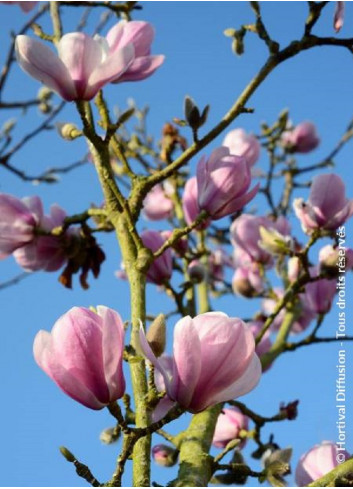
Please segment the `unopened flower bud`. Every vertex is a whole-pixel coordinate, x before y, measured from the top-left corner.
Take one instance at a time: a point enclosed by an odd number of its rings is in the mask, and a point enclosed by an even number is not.
[[[232,288],[234,293],[242,296],[248,298],[256,297],[263,291],[264,285],[263,280],[261,276],[260,271],[256,265],[248,267],[238,267],[235,272],[232,279]]]
[[[47,114],[51,112],[52,108],[53,107],[49,104],[45,102],[43,102],[38,105],[38,107],[39,111],[43,114]]]
[[[64,139],[68,141],[71,141],[81,136],[82,136],[82,131],[79,130],[74,124],[70,123],[57,123],[56,125],[59,135]]]
[[[52,97],[53,93],[48,87],[44,86],[40,88],[38,92],[38,99],[44,102],[45,101],[47,101]]]
[[[259,245],[263,249],[273,255],[284,255],[289,253],[292,246],[292,240],[290,236],[285,236],[283,235],[275,229],[271,228],[265,228],[264,226],[260,226],[259,230],[261,238]]]
[[[76,458],[75,457],[66,447],[62,446],[59,449],[61,453],[67,461],[72,463],[75,462]]]
[[[151,324],[146,335],[147,340],[154,354],[158,357],[162,355],[165,349],[166,343],[166,323],[164,314],[159,314],[154,320]]]
[[[179,451],[167,445],[161,444],[157,444],[152,449],[152,455],[154,460],[158,465],[166,467],[171,467],[175,465],[177,461]]]
[[[112,444],[118,441],[119,438],[121,433],[120,428],[115,427],[113,428],[108,428],[103,430],[100,435],[100,441],[104,444]]]
[[[190,279],[193,283],[200,283],[204,280],[206,275],[204,266],[197,260],[192,260],[188,266],[188,272]]]
[[[329,244],[322,248],[319,253],[319,257],[320,271],[321,271],[331,276],[336,276],[343,270],[347,271],[353,269],[353,250],[350,248],[335,248]]]

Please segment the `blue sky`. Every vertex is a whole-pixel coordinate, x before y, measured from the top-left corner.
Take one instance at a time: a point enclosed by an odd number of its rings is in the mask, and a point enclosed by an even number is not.
[[[129,317],[127,284],[116,279],[114,273],[121,261],[114,235],[110,234],[98,237],[108,257],[98,281],[92,281],[89,291],[82,291],[76,282],[73,291],[64,289],[57,281],[57,274],[41,273],[31,276],[17,286],[0,291],[2,334],[0,364],[0,375],[3,400],[1,406],[2,460],[1,481],[4,486],[85,486],[57,450],[60,445],[66,445],[82,462],[87,463],[99,480],[107,480],[113,472],[119,445],[103,446],[98,439],[100,430],[113,424],[109,413],[90,411],[65,396],[36,365],[32,357],[33,338],[39,329],[50,330],[56,319],[74,305],[104,304],[118,310],[125,320]],[[148,121],[149,132],[159,139],[162,125],[173,117],[182,117],[183,98],[188,93],[202,106],[209,102],[211,110],[206,129],[210,129],[223,115],[261,65],[266,55],[264,47],[254,36],[247,35],[245,56],[238,58],[231,52],[229,40],[223,34],[224,29],[253,21],[252,13],[247,2],[143,2],[143,10],[135,13],[134,18],[147,20],[155,25],[156,35],[153,52],[166,54],[166,63],[153,77],[141,83],[117,85],[106,88],[106,96],[112,106],[126,107],[128,98],[133,97],[139,105],[151,105]],[[248,103],[256,113],[242,116],[231,126],[258,132],[261,121],[272,122],[283,108],[289,108],[292,121],[313,120],[323,141],[318,149],[300,159],[303,165],[309,165],[322,160],[336,144],[352,116],[352,59],[348,51],[336,48],[320,48],[302,54],[279,67],[266,81]],[[264,375],[258,388],[244,399],[250,407],[264,415],[276,414],[280,403],[300,399],[299,418],[295,421],[270,426],[277,442],[283,446],[294,446],[294,466],[299,456],[313,445],[323,440],[336,439],[335,381],[338,346],[331,344],[315,346],[284,355],[269,372]],[[20,196],[39,194],[47,208],[55,202],[63,206],[69,214],[84,211],[92,202],[100,204],[102,196],[93,167],[89,165],[63,177],[61,184],[32,186],[1,169],[0,191]],[[28,144],[11,162],[20,168],[36,174],[50,166],[62,166],[77,160],[85,151],[84,141],[64,142],[53,132]],[[283,44],[300,35],[306,14],[306,2],[263,2],[264,19],[272,35]],[[4,100],[29,99],[37,93],[39,84],[15,67],[4,92]],[[7,42],[10,30],[18,30],[27,17],[16,7],[0,5],[0,42],[2,46]],[[259,304],[230,297],[219,302],[216,307],[234,316],[247,317],[257,310]],[[336,171],[344,178],[349,196],[353,197],[352,142],[338,155]],[[153,286],[148,286],[148,312],[153,313],[170,310],[173,304]],[[333,35],[332,22],[334,2],[330,2],[316,30],[323,35]],[[19,124],[15,134],[19,137],[41,121],[35,108]],[[20,272],[13,258],[0,262],[0,283]],[[163,485],[175,475],[174,469],[162,469],[153,465],[153,480]],[[335,334],[338,314],[334,307],[321,332],[326,335]],[[353,7],[347,3],[345,24],[340,35],[348,37],[353,30]],[[64,29],[69,32],[77,21],[77,9],[64,9]],[[58,120],[79,121],[70,103]],[[11,117],[20,117],[20,113],[0,111],[0,125]],[[170,428],[175,433],[188,422],[186,415]],[[347,432],[347,448],[353,451],[351,420]],[[352,246],[353,225],[351,221],[347,226],[348,243]],[[293,217],[295,234],[303,241],[304,236]],[[351,358],[348,364],[347,386],[352,385]],[[352,302],[347,303],[347,317],[353,318]],[[256,469],[257,463],[248,456],[251,450],[246,449],[247,461]],[[267,161],[264,154],[258,166],[266,170]],[[207,152],[221,143],[222,135],[210,147]],[[347,418],[351,419],[351,401],[347,406]],[[124,482],[129,485],[130,465]],[[259,212],[264,212],[263,203],[259,198]],[[0,56],[2,62],[6,52],[2,49]],[[87,27],[87,33],[92,31],[92,22]],[[353,286],[350,278],[347,290]],[[304,189],[299,195],[308,196]]]

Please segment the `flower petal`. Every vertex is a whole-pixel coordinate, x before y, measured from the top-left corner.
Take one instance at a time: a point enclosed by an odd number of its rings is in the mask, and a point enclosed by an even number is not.
[[[73,101],[76,97],[76,90],[69,73],[64,64],[54,52],[44,44],[24,35],[16,36],[16,55],[21,68],[30,75],[61,95],[66,101]]]

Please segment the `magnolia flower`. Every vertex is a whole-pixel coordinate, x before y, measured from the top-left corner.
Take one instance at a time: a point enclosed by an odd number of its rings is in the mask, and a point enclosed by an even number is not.
[[[143,213],[145,217],[149,220],[154,221],[162,220],[170,218],[173,214],[174,209],[174,205],[172,201],[168,196],[164,188],[160,185],[156,185],[147,195],[143,203]]]
[[[230,154],[229,148],[225,147],[220,147],[213,151],[209,158],[205,157],[201,158],[197,166],[197,187],[199,208],[208,212],[213,220],[217,220],[232,214],[241,209],[250,201],[254,198],[258,191],[259,185],[257,185],[248,193],[251,182],[251,174],[249,165],[244,157],[240,157]]]
[[[58,51],[58,56],[46,45],[25,35],[16,36],[16,52],[18,61],[23,70],[59,94],[67,101],[80,100],[91,100],[103,86],[111,82],[142,79],[150,75],[163,61],[163,57],[155,57],[148,55],[153,36],[153,28],[144,22],[128,22],[123,21],[114,26],[109,32],[106,38],[98,36],[92,37],[80,32],[66,33],[60,40],[57,47]]]
[[[290,151],[298,153],[307,153],[315,149],[320,143],[320,139],[317,133],[316,128],[314,124],[310,122],[302,122],[296,126],[291,130],[285,131],[282,136],[282,141],[284,144]]]
[[[324,314],[328,312],[331,308],[334,297],[336,293],[336,280],[332,279],[331,280],[323,278],[323,279],[308,283],[305,287],[305,295],[309,306],[311,310],[317,314]],[[317,267],[312,267],[310,270],[311,277],[315,277],[318,275],[319,271]]]
[[[49,272],[57,270],[62,267],[67,260],[67,255],[65,252],[65,243],[67,246],[73,238],[74,240],[75,230],[67,230],[63,236],[52,236],[38,235],[30,242],[19,248],[14,251],[13,255],[16,261],[21,267],[27,271],[31,271],[44,270]],[[42,217],[40,223],[41,230],[50,233],[54,228],[62,225],[67,214],[60,206],[54,205],[51,208],[50,215]]]
[[[309,234],[314,230],[319,229],[333,231],[346,222],[348,218],[352,216],[353,212],[353,200],[347,199],[345,193],[345,186],[343,181],[337,174],[322,174],[314,177],[307,203],[301,198],[295,199],[293,205],[295,213],[301,223],[303,231]]]
[[[157,418],[161,417],[174,403],[178,403],[183,408],[194,413],[202,411],[208,407],[243,395],[252,390],[258,384],[261,374],[261,364],[255,352],[255,343],[252,333],[239,318],[230,318],[222,312],[213,312],[199,315],[193,318],[187,316],[178,321],[174,329],[173,356],[171,360],[165,361],[157,358],[152,352],[142,327],[140,331],[140,341],[142,350],[149,361],[154,365],[156,370],[162,375],[167,395],[159,407]]]
[[[25,198],[20,200],[13,196],[6,194],[0,194],[0,259],[6,257],[22,246],[33,241],[36,231],[39,227],[44,216],[42,203],[38,197]]]
[[[104,306],[97,306],[97,313],[83,307],[74,307],[61,317],[55,324],[51,332],[39,331],[35,338],[33,349],[36,362],[53,381],[68,395],[85,406],[97,410],[102,408],[122,397],[125,390],[125,382],[122,368],[124,345],[124,324],[118,313]]]
[[[223,145],[229,148],[231,154],[233,155],[245,157],[249,165],[252,166],[258,161],[260,155],[261,147],[259,142],[256,137],[252,134],[247,134],[244,129],[239,128],[231,131],[224,137]]]
[[[329,441],[323,441],[322,443],[313,447],[301,457],[297,466],[295,474],[295,478],[296,482],[299,487],[307,487],[312,482],[324,476],[336,467],[341,462],[336,458],[339,452],[343,457],[342,461],[349,458],[351,456],[345,451],[338,452],[336,444]]]
[[[337,1],[336,3],[334,17],[334,28],[337,34],[339,32],[342,27],[344,22],[344,18],[345,2],[343,1]]]
[[[182,198],[182,202],[185,221],[189,225],[193,223],[201,212],[198,201],[198,186],[196,177],[192,177],[186,182]],[[210,219],[207,219],[196,228],[200,230],[208,227],[210,223]]]
[[[146,277],[147,281],[158,285],[162,285],[164,281],[170,279],[173,271],[173,263],[172,252],[169,247],[161,256],[154,260],[149,269]],[[141,237],[143,244],[153,252],[155,252],[163,245],[165,241],[160,232],[152,230],[147,230],[142,232]]]
[[[213,437],[212,443],[215,447],[220,448],[225,448],[229,442],[239,437],[241,430],[248,430],[249,419],[239,409],[235,407],[230,408],[223,408],[221,413],[218,417]],[[246,440],[246,438],[242,444],[244,447]]]

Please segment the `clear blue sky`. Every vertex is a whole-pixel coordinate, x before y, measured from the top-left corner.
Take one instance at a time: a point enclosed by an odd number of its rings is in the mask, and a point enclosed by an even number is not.
[[[128,286],[113,276],[121,261],[115,238],[111,235],[98,237],[108,257],[99,280],[92,281],[89,291],[82,291],[76,281],[73,291],[64,289],[57,281],[57,273],[38,273],[12,288],[0,291],[1,329],[0,379],[2,392],[1,415],[2,454],[1,459],[1,483],[5,486],[86,486],[57,450],[60,445],[65,445],[83,462],[88,464],[98,479],[105,482],[112,475],[119,445],[103,446],[98,439],[100,431],[113,423],[108,413],[90,411],[65,396],[37,366],[32,357],[33,338],[39,329],[50,330],[56,319],[72,306],[107,305],[118,310],[125,320],[129,317]],[[146,82],[111,86],[105,91],[110,103],[125,107],[128,98],[133,97],[139,105],[151,105],[148,123],[150,131],[158,140],[162,125],[173,117],[181,117],[183,96],[190,93],[200,105],[212,104],[207,130],[220,119],[261,64],[266,54],[264,47],[254,36],[247,35],[245,56],[238,58],[232,54],[229,40],[223,34],[223,29],[251,22],[253,18],[247,2],[143,2],[143,10],[134,14],[134,18],[147,20],[156,26],[156,37],[153,52],[166,54],[166,64]],[[257,132],[261,121],[273,121],[282,109],[288,107],[293,121],[313,120],[323,141],[318,150],[300,158],[304,166],[320,161],[335,145],[353,114],[352,56],[341,48],[320,48],[303,54],[278,68],[260,88],[248,105],[256,109],[254,115],[244,115],[233,125]],[[299,456],[313,445],[323,440],[336,439],[335,381],[338,346],[331,344],[312,347],[284,355],[263,378],[258,388],[244,399],[250,407],[264,415],[274,415],[280,403],[300,399],[298,420],[271,426],[277,442],[283,446],[294,446],[294,468]],[[35,187],[24,183],[4,170],[1,171],[0,190],[18,196],[40,194],[47,208],[55,201],[73,214],[82,211],[93,202],[99,204],[103,198],[92,166],[88,166],[68,175],[57,185]],[[85,150],[83,141],[64,143],[54,132],[29,144],[11,162],[35,174],[50,166],[65,165],[81,157]],[[306,12],[306,2],[263,2],[264,19],[274,37],[284,43],[301,34]],[[4,100],[34,97],[40,85],[15,67],[5,92]],[[0,45],[6,44],[10,30],[17,30],[27,17],[18,8],[0,5]],[[228,296],[216,306],[233,316],[248,317],[258,308],[258,304]],[[336,170],[345,180],[349,196],[353,197],[352,142],[338,156]],[[148,313],[170,310],[172,304],[168,298],[149,285],[148,290]],[[333,35],[332,22],[334,2],[330,2],[316,31],[324,35]],[[10,278],[20,271],[11,257],[0,263],[0,282]],[[153,465],[153,480],[163,485],[175,475],[174,469],[162,469]],[[18,136],[39,122],[40,118],[33,109],[19,125]],[[350,36],[353,31],[353,5],[347,3],[345,24],[339,36]],[[335,307],[326,320],[322,332],[326,335],[335,334],[338,313]],[[64,24],[66,32],[76,24],[76,9],[65,9]],[[350,421],[352,401],[352,362],[350,358],[347,379],[349,401],[347,407]],[[73,109],[69,104],[59,120],[78,121]],[[347,427],[348,449],[353,450],[351,421]],[[15,114],[0,111],[0,125]],[[186,424],[186,415],[171,428],[176,431]],[[346,228],[351,247],[353,228],[351,222]],[[346,313],[351,320],[353,313],[351,300]],[[300,240],[305,238],[296,224],[294,228]],[[267,163],[264,154],[259,166],[265,170]],[[257,462],[246,456],[250,466],[257,468]],[[129,463],[125,484],[131,481]],[[4,60],[5,50],[1,49],[0,59]],[[221,144],[221,137],[211,147]],[[347,290],[353,288],[351,279]]]

